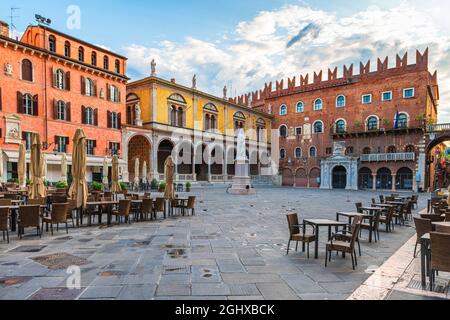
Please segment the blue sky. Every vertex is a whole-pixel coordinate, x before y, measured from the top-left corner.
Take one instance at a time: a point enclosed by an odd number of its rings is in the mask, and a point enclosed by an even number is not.
[[[358,66],[360,60],[389,56],[391,64],[395,61],[395,54],[409,51],[410,63],[414,63],[414,49],[423,50],[430,46],[430,67],[438,69],[441,88],[441,121],[450,121],[450,111],[445,107],[450,96],[450,61],[450,43],[448,35],[450,23],[443,13],[450,10],[449,1],[429,0],[425,3],[419,0],[350,1],[346,0],[271,0],[157,1],[131,0],[127,1],[111,0],[107,1],[67,0],[58,1],[2,0],[0,4],[0,19],[9,22],[10,6],[19,7],[15,21],[18,32],[22,32],[28,24],[34,23],[34,14],[38,13],[52,19],[54,28],[125,55],[129,57],[129,76],[135,79],[149,75],[149,61],[156,59],[158,75],[165,78],[176,78],[178,82],[189,85],[193,74],[197,74],[199,88],[220,96],[224,85],[228,85],[230,96],[261,88],[265,82],[307,73],[354,62]],[[68,17],[66,11],[69,5],[78,5],[81,11],[81,29],[69,29],[66,24]]]

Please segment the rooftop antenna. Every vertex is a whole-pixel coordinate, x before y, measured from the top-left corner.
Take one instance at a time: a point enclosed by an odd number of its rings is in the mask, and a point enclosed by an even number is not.
[[[10,21],[10,36],[11,38],[14,34],[14,30],[16,30],[16,27],[14,23],[14,19],[20,17],[17,15],[15,15],[15,11],[17,11],[21,9],[17,7],[10,7],[10,17],[9,15]]]

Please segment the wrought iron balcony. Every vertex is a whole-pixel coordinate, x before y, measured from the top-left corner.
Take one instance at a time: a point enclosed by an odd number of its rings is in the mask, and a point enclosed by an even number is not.
[[[426,127],[426,131],[429,133],[441,132],[450,131],[450,123],[446,123],[444,124],[435,124],[427,125]]]
[[[361,155],[360,160],[363,162],[380,162],[401,161],[415,161],[416,157],[415,153],[386,153],[382,154],[365,154]]]

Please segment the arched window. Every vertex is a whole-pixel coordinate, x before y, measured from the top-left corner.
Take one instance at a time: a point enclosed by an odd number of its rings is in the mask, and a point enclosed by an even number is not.
[[[295,158],[300,159],[302,156],[302,149],[298,147],[295,149]]]
[[[346,129],[346,124],[344,120],[338,120],[335,124],[335,129],[336,133],[342,134],[340,133],[345,133]]]
[[[49,51],[52,52],[56,52],[56,38],[52,35],[50,35],[49,38]]]
[[[415,151],[415,147],[412,145],[408,145],[407,147],[406,145],[405,152],[408,153],[414,153]]]
[[[88,96],[93,96],[94,91],[93,88],[93,81],[91,79],[87,78],[86,77],[85,84],[85,95]]]
[[[408,126],[408,117],[405,113],[401,113],[398,115],[397,122],[397,128],[407,128]]]
[[[178,127],[184,127],[184,109],[181,107],[179,107],[178,110],[178,120],[177,118],[178,123]]]
[[[365,147],[363,150],[363,154],[371,154],[371,148],[369,147]]]
[[[71,53],[71,47],[70,42],[66,41],[64,47],[64,53],[65,57],[69,57],[70,59]]]
[[[172,105],[170,111],[170,125],[172,126],[176,126],[177,122],[177,107],[174,105]]]
[[[211,129],[213,130],[217,129],[217,120],[215,115],[212,115],[210,120],[211,122]]]
[[[55,84],[58,89],[64,89],[65,87],[65,76],[64,72],[60,69],[59,68],[56,72],[55,77]]]
[[[85,110],[85,116],[86,124],[90,125],[94,125],[94,113],[92,108],[91,107],[87,107]]]
[[[314,147],[310,147],[309,151],[309,155],[311,158],[315,158],[317,155],[317,151],[316,147],[312,146]]]
[[[79,47],[78,52],[78,59],[80,62],[84,62],[84,49],[83,47]]]
[[[387,153],[392,153],[390,154],[395,153],[396,153],[396,147],[394,146],[389,146],[387,149]]]
[[[280,149],[280,159],[285,159],[286,157],[286,150],[284,149]]]
[[[286,125],[281,125],[279,129],[280,137],[287,137],[287,129]]]
[[[323,125],[322,121],[316,121],[313,125],[313,133],[320,134],[318,133],[323,133],[324,131]]]
[[[96,52],[92,52],[91,57],[91,63],[93,66],[97,66],[97,56]]]
[[[217,129],[217,119],[218,111],[217,107],[213,104],[209,103],[204,106],[204,112],[205,126],[205,131],[212,129],[213,130]]]
[[[27,94],[23,95],[23,106],[24,114],[31,115],[33,115],[34,114],[33,109],[33,98],[30,94]]]
[[[241,128],[244,128],[245,126],[246,119],[244,114],[241,112],[236,112],[233,117],[234,121],[234,129],[237,130]]]
[[[298,102],[296,106],[296,112],[299,113],[303,113],[304,111],[304,103],[302,102]]]
[[[316,99],[314,102],[314,109],[315,111],[322,110],[323,108],[323,104],[322,99]]]
[[[367,123],[367,130],[370,131],[377,130],[378,128],[378,118],[374,116],[372,116],[368,118]]]
[[[341,95],[337,97],[336,102],[336,106],[337,108],[341,108],[346,106],[346,97],[343,95]]]
[[[347,147],[345,151],[345,154],[348,155],[353,155],[354,153],[354,148],[350,146],[351,147]]]
[[[106,70],[110,69],[109,68],[109,60],[108,56],[104,56],[104,63],[103,68]]]
[[[204,122],[205,120],[204,126],[204,130],[206,131],[210,129],[210,116],[211,115],[207,114],[205,116]]]
[[[287,115],[287,107],[286,105],[282,105],[280,108],[280,115],[283,116]]]
[[[31,81],[33,81],[33,66],[31,61],[27,59],[23,59],[21,65],[22,80]]]
[[[120,62],[119,60],[115,60],[115,72],[119,74],[120,72]]]
[[[67,117],[66,104],[64,101],[58,101],[57,104],[57,119],[60,120],[66,121]]]

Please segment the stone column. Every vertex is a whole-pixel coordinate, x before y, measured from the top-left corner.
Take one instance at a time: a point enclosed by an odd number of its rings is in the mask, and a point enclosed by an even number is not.
[[[396,190],[396,175],[394,174],[392,174],[392,191],[395,192]]]
[[[158,165],[158,136],[154,134],[153,139],[152,157],[153,159],[153,177],[159,180]]]
[[[208,181],[211,181],[211,159],[208,159]]]
[[[376,191],[376,187],[377,175],[376,173],[372,173],[373,183],[373,185],[372,190],[375,191]]]

